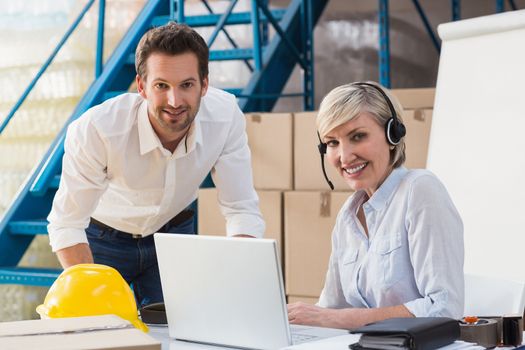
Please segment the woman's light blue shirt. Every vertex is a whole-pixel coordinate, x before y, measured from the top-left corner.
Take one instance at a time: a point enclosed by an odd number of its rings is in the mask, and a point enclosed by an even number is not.
[[[394,170],[374,194],[363,205],[369,235],[367,236],[357,217],[357,210],[367,197],[364,191],[355,192],[344,204],[338,215],[332,235],[332,250],[325,284],[318,305],[330,308],[360,307],[373,308],[404,304],[411,313],[418,317],[432,317],[443,316],[455,318],[462,318],[464,303],[464,279],[463,274],[464,250],[462,221],[443,184],[428,170],[411,170],[401,167]]]

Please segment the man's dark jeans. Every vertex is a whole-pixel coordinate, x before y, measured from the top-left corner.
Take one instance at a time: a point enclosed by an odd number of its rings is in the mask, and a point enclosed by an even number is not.
[[[101,227],[91,222],[86,231],[88,239],[95,263],[107,265],[116,268],[128,283],[132,284],[138,306],[142,306],[157,302],[163,302],[163,297],[157,259],[154,242],[153,235],[137,239],[127,233],[106,227]],[[159,230],[159,232],[195,234],[193,217],[176,226],[171,226],[167,224]]]

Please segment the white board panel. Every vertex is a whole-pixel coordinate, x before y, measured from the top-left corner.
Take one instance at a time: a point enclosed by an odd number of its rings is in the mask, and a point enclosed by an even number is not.
[[[465,272],[496,275],[525,281],[525,269],[522,258],[525,242],[525,11],[516,11],[441,25],[438,29],[442,43],[427,167],[444,182],[462,217],[465,228]]]

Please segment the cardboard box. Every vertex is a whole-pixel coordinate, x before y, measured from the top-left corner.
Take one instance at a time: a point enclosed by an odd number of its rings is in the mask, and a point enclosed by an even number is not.
[[[319,143],[315,122],[317,112],[303,112],[294,114],[294,180],[295,190],[330,190],[330,189],[323,176],[321,165],[320,154],[317,147]],[[325,167],[328,176],[337,191],[346,191],[350,189],[334,167],[328,163],[325,155]]]
[[[293,189],[293,167],[292,136],[293,132],[292,125],[293,124],[292,115],[288,113],[263,113],[259,114],[246,114],[246,130],[248,137],[248,143],[251,151],[254,185],[256,189],[273,190],[289,190]]]
[[[350,192],[285,192],[284,199],[285,216],[284,225],[286,294],[318,298],[323,287],[329,259],[331,252],[331,235],[337,215],[341,207],[351,194]]]
[[[390,91],[399,101],[405,110],[408,109],[432,109],[434,104],[435,94],[435,88],[413,88],[409,89],[391,89]]]
[[[35,320],[8,322],[0,323],[0,350],[27,349],[52,350],[99,349],[139,350],[161,350],[161,343],[145,333],[135,328],[126,320],[114,315],[97,316]]]
[[[287,296],[289,304],[297,302],[303,302],[308,304],[315,305],[319,300],[320,299],[315,297],[311,297],[295,296],[290,295],[288,296]]]
[[[429,141],[432,118],[432,110],[428,109],[417,109],[415,110],[405,110],[404,117],[404,123],[407,130],[407,134],[405,138],[406,152],[405,150],[406,160],[404,165],[408,168],[426,168],[426,164],[428,153]]]
[[[199,189],[198,206],[198,228],[200,234],[213,235],[226,235],[226,224],[224,216],[221,214],[217,199],[217,191],[215,188]],[[257,193],[259,197],[259,206],[266,224],[266,230],[264,238],[276,239],[282,259],[282,235],[283,229],[282,210],[282,192],[276,191],[267,191],[259,190]]]

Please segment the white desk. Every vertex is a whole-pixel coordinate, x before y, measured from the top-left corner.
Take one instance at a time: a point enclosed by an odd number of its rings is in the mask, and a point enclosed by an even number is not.
[[[162,342],[162,350],[181,350],[192,349],[190,350],[201,349],[215,350],[232,349],[237,350],[239,349],[202,344],[182,341],[178,341],[170,338],[168,334],[168,326],[160,326],[148,325],[149,329],[150,330],[148,334],[154,338]]]
[[[225,347],[174,340],[169,337],[167,326],[160,326],[148,325],[150,330],[149,335],[162,342],[162,350],[184,350],[189,349],[193,350],[197,349],[208,350],[222,350],[227,349],[238,350],[238,348]],[[348,344],[355,342],[359,339],[359,335],[351,334],[347,334],[347,335],[324,339],[295,346],[286,347],[286,349],[296,350],[303,349],[325,349],[329,350],[334,349],[348,350]],[[303,347],[307,345],[309,347]]]
[[[237,350],[239,349],[187,342],[174,340],[169,338],[167,326],[153,326],[149,325],[150,330],[149,335],[162,342],[162,350],[184,350],[188,349],[193,350],[197,349],[206,350],[215,350],[232,349]],[[349,334],[325,339],[288,347],[285,349],[294,350],[316,350],[320,349],[325,350],[348,350],[348,345],[358,341],[360,336],[359,334]],[[471,344],[458,341],[440,349],[441,350],[480,350],[484,349],[483,347],[473,346]],[[497,350],[513,349],[501,347]]]

